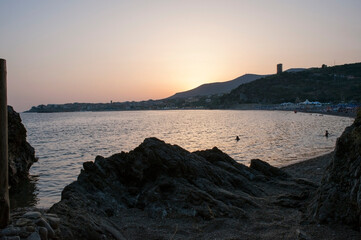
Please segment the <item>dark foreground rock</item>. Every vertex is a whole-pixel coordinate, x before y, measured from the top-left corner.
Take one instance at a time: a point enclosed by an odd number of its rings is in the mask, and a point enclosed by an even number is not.
[[[123,152],[107,158],[97,156],[94,162],[85,162],[78,179],[63,190],[61,201],[53,206],[50,210],[61,218],[61,234],[64,239],[171,239],[176,238],[207,239],[211,238],[226,239],[238,237],[252,239],[275,239],[265,229],[272,227],[284,239],[294,239],[303,234],[303,230],[293,228],[298,225],[306,203],[309,199],[310,193],[316,190],[316,184],[303,179],[293,178],[288,174],[259,160],[253,160],[253,169],[238,163],[217,148],[191,153],[175,145],[167,144],[155,138],[147,138],[139,147],[128,153]],[[282,226],[284,222],[288,222],[291,226]]]
[[[17,186],[21,181],[28,178],[29,174],[29,170],[33,163],[37,161],[35,154],[34,148],[26,141],[26,130],[24,126],[21,121],[20,115],[10,106],[8,106],[8,156],[9,184],[12,188],[13,187]]]
[[[335,223],[335,222],[347,224],[357,229],[361,229],[361,112],[360,110],[354,122],[351,126],[346,128],[342,135],[337,141],[335,151],[333,158],[328,167],[323,178],[321,186],[313,203],[312,212],[313,216],[321,222],[330,223]]]
[[[0,230],[0,239],[9,240],[19,240],[23,239],[32,240],[37,240],[58,239],[59,233],[58,229],[60,220],[57,215],[47,213],[42,210],[37,209],[33,209],[19,208],[12,212],[11,217],[11,223],[5,228]]]

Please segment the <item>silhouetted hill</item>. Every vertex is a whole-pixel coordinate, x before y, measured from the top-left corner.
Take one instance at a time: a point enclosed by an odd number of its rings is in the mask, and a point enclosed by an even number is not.
[[[233,89],[239,86],[240,85],[251,82],[255,80],[263,77],[267,75],[246,74],[233,80],[232,80],[224,82],[219,82],[204,84],[196,88],[186,91],[177,93],[166,99],[186,98],[198,96],[202,96],[228,93]]]
[[[329,102],[353,102],[361,102],[361,63],[356,63],[332,67],[307,69],[303,71],[289,72],[284,72],[278,75],[272,75],[240,86],[220,98],[220,104],[224,107],[230,107],[235,104],[252,103],[276,103],[304,101],[306,98],[312,101]]]
[[[285,71],[286,72],[290,72],[288,73],[293,72],[298,72],[303,71],[308,69],[302,68],[291,68]]]

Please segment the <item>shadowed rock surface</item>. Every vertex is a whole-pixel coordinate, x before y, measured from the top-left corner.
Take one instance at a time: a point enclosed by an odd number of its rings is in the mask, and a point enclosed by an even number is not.
[[[29,170],[33,163],[37,161],[35,154],[34,148],[26,141],[26,130],[24,126],[21,121],[20,115],[10,106],[8,106],[8,161],[9,181],[9,185],[13,187],[17,185],[23,180],[28,179],[29,174]]]
[[[85,162],[77,180],[63,189],[61,201],[53,206],[49,211],[57,214],[62,219],[60,228],[65,239],[170,239],[174,233],[179,238],[209,239],[213,237],[224,238],[232,236],[249,236],[249,231],[257,232],[254,228],[276,219],[294,222],[301,214],[303,205],[309,197],[309,192],[316,190],[316,184],[307,181],[293,178],[283,171],[255,159],[256,169],[250,168],[238,163],[217,148],[191,153],[175,145],[167,144],[155,138],[148,138],[138,147],[128,153],[123,152],[107,158],[97,156],[94,162]],[[283,231],[290,239],[294,239],[296,232],[287,228]],[[288,213],[290,208],[297,209],[296,213]],[[234,229],[235,224],[243,227]],[[283,213],[277,211],[286,211],[286,218]],[[211,229],[223,229],[215,232]]]
[[[331,223],[337,222],[349,225],[359,230],[361,226],[361,111],[359,111],[354,123],[349,127],[347,127],[341,136],[337,141],[334,155],[330,163],[327,168],[320,188],[313,203],[313,213],[315,218],[322,222]]]

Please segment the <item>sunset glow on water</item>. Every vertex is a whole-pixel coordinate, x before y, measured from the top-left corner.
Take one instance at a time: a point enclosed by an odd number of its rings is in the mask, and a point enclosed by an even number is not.
[[[326,153],[334,149],[336,139],[340,136],[345,127],[352,123],[353,119],[341,117],[301,113],[269,111],[202,110],[178,110],[174,111],[139,111],[105,112],[51,113],[42,114],[32,113],[20,114],[28,132],[28,140],[35,149],[40,160],[31,167],[31,174],[36,176],[38,207],[49,207],[60,199],[60,193],[65,186],[76,179],[82,168],[82,163],[86,161],[93,161],[97,155],[107,157],[122,151],[130,151],[139,145],[146,137],[156,137],[170,144],[176,144],[189,151],[210,149],[216,146],[239,162],[248,165],[251,159],[256,158],[266,161],[275,166],[283,166]],[[326,139],[324,133],[326,129],[332,134]],[[240,141],[234,139],[239,135]]]

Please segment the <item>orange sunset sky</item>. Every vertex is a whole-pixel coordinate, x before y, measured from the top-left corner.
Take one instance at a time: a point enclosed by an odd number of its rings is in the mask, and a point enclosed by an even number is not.
[[[8,103],[18,111],[28,110],[32,106],[42,104],[77,102],[133,101],[166,98],[177,92],[191,89],[204,83],[230,80],[246,73],[267,74],[276,72],[276,63],[283,63],[285,69],[297,67],[309,67],[360,62],[361,58],[361,0],[307,0],[303,1],[287,0],[245,0],[203,1],[197,0],[169,1],[147,1],[143,0],[127,1],[94,1],[90,0],[58,1],[22,1],[18,0],[0,1],[0,58],[7,59],[8,77]]]

